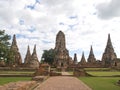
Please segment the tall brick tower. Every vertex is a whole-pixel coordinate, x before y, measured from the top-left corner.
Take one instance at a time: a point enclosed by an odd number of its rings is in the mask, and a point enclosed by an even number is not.
[[[77,54],[75,52],[74,56],[74,60],[73,63],[76,64],[77,64]]]
[[[33,54],[32,52],[31,58],[28,63],[28,67],[32,68],[36,68],[34,69],[39,68],[39,61],[37,55],[36,49],[36,45],[34,45]]]
[[[20,54],[18,46],[17,47],[16,35],[13,35],[13,39],[12,44],[10,49],[13,53],[14,60],[13,61],[16,66],[18,66],[22,64],[22,61],[21,54]]]
[[[28,44],[27,52],[24,60],[24,64],[28,64],[31,58],[31,55],[29,46]]]
[[[88,62],[91,63],[97,62],[96,61],[96,59],[94,55],[92,45],[90,51],[88,58]]]
[[[56,41],[55,48],[54,49],[56,54],[55,57],[54,63],[57,68],[67,68],[69,64],[70,57],[69,56],[69,52],[66,48],[65,37],[64,33],[61,31],[59,31],[56,37]]]
[[[80,63],[81,65],[86,64],[86,60],[84,54],[84,53],[83,51]]]
[[[114,53],[114,48],[113,48],[110,36],[110,34],[108,34],[108,38],[106,47],[104,52],[102,56],[102,65],[106,67],[110,67],[113,60],[117,58],[115,51]]]

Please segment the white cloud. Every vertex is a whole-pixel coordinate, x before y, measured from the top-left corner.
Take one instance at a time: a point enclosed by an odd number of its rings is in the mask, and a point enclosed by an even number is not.
[[[24,58],[27,50],[27,45],[30,45],[31,51],[32,52],[34,44],[37,44],[37,53],[40,60],[43,50],[47,49],[54,48],[56,35],[57,34],[59,30],[61,30],[65,33],[66,37],[66,43],[67,48],[70,52],[70,54],[73,58],[74,53],[78,52],[77,53],[78,60],[80,60],[83,50],[85,53],[86,59],[88,58],[88,54],[90,49],[90,45],[94,45],[93,46],[94,53],[97,59],[100,59],[106,45],[108,32],[109,33],[111,33],[111,37],[115,50],[119,57],[120,52],[119,51],[120,47],[119,46],[120,42],[119,35],[119,29],[120,29],[119,25],[120,19],[119,17],[108,21],[106,19],[106,21],[99,19],[97,15],[97,11],[98,10],[100,16],[101,9],[102,8],[104,7],[99,5],[106,2],[108,6],[112,3],[109,2],[110,0],[80,0],[40,0],[40,5],[39,3],[35,4],[36,0],[20,0],[19,2],[16,0],[0,0],[0,7],[1,5],[0,12],[0,25],[1,29],[5,29],[7,33],[11,35],[16,34],[17,36],[17,40],[19,49],[22,55],[22,58]],[[27,8],[28,5],[34,5],[34,9]],[[111,8],[112,7],[107,7],[106,10]],[[20,24],[20,20],[22,20],[22,24]],[[98,9],[97,9],[96,11],[96,5]],[[75,17],[76,18],[71,18],[71,17]],[[108,16],[111,17],[111,15]]]
[[[98,9],[98,16],[103,19],[110,19],[115,17],[119,17],[120,15],[120,10],[119,12],[120,6],[120,0],[112,0],[109,2],[107,2],[99,4],[96,8]]]

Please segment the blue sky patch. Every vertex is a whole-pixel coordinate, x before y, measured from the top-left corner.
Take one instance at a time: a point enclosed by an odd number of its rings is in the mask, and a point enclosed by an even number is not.
[[[40,0],[35,0],[35,3],[31,4],[32,5],[28,5],[25,7],[31,9],[29,10],[34,10],[36,5],[36,4],[40,4]]]
[[[60,22],[59,25],[64,25],[64,23],[62,22]]]
[[[35,5],[27,5],[27,9],[28,8],[32,10],[35,9]]]
[[[79,24],[70,24],[72,25],[68,25],[68,26],[71,30],[77,25]]]
[[[20,19],[19,22],[20,25],[24,25],[24,20],[22,19]]]
[[[21,34],[16,34],[16,38],[26,38],[26,36]]]
[[[50,41],[42,40],[42,42],[46,44],[51,43]]]
[[[73,19],[77,19],[78,17],[76,14],[75,16],[71,16],[68,18]]]
[[[36,3],[40,4],[40,0],[35,0],[35,4]]]
[[[40,39],[37,37],[29,37],[25,35],[21,34],[16,34],[16,38],[22,38],[35,39]]]
[[[34,26],[32,26],[27,30],[30,31],[31,33],[37,30],[36,29]]]

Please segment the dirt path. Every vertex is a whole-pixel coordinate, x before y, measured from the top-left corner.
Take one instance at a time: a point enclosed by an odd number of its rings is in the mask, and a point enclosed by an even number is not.
[[[75,77],[63,76],[57,76],[55,77],[51,77],[47,80],[41,84],[36,88],[33,90],[93,90],[90,88],[85,84],[81,81]]]

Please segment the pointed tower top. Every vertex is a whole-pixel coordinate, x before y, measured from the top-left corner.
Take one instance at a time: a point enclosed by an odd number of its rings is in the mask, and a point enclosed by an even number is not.
[[[74,64],[77,64],[77,54],[75,52],[74,57]]]
[[[30,62],[31,56],[29,45],[28,46],[26,56],[24,62],[26,64],[28,64]]]
[[[17,45],[16,39],[16,35],[14,33],[13,38],[12,45]]]
[[[82,53],[82,56],[84,56],[84,50]]]
[[[85,56],[84,57],[84,52],[82,52],[82,55],[80,63],[82,64],[86,63]]]
[[[29,63],[29,67],[36,68],[40,67],[39,66],[39,62],[36,51],[36,45],[34,45],[34,47],[32,55]]]
[[[59,36],[64,37],[65,37],[64,33],[60,30],[57,35],[59,38]]]
[[[91,44],[90,54],[93,54],[93,49]]]
[[[110,34],[108,34],[108,36],[107,47],[108,45],[112,46],[112,44]]]
[[[59,34],[60,33],[64,34],[61,30],[57,33]]]
[[[109,39],[110,37],[110,32],[108,35]]]
[[[16,35],[14,33],[13,38],[11,48],[11,50],[16,51],[14,52],[19,52],[18,45],[17,47]]]
[[[89,52],[88,62],[95,62],[96,60],[95,56],[94,55],[92,46],[91,44],[90,54]]]
[[[34,45],[33,54],[36,54],[36,44]]]
[[[27,53],[31,54],[30,53],[30,48],[28,44]]]
[[[108,38],[107,43],[105,50],[105,52],[113,52],[114,54],[114,51],[111,40],[110,35],[111,34],[108,34]]]
[[[59,31],[56,37],[55,50],[61,49],[65,50],[66,48],[65,36],[63,32],[61,31]]]
[[[27,49],[30,50],[29,44]]]

